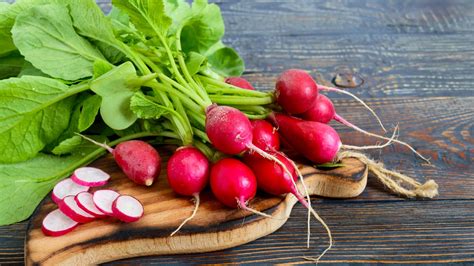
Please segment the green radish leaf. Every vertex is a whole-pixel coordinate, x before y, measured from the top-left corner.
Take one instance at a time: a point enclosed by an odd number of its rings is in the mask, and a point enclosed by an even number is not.
[[[11,29],[14,23],[16,17],[18,13],[23,9],[19,8],[17,3],[11,4],[3,3],[0,9],[0,55],[8,54],[13,51],[17,50],[13,42],[11,35]]]
[[[186,66],[190,74],[190,75],[194,75],[198,73],[200,70],[202,66],[204,66],[207,61],[206,57],[198,53],[193,52],[189,52],[191,53],[187,54],[186,61]]]
[[[12,29],[13,39],[15,44],[18,48],[23,56],[37,68],[50,76],[67,80],[75,80],[92,76],[92,67],[95,60],[104,58],[99,51],[92,46],[87,40],[77,34],[74,30],[68,9],[60,5],[39,5],[23,11],[17,17],[15,23]]]
[[[207,1],[195,1],[192,6],[192,16],[188,18],[182,29],[181,36],[181,42],[183,51],[187,53],[192,51],[204,54],[214,45],[220,41],[224,34],[225,26],[219,7],[214,4],[207,4]]]
[[[345,166],[344,164],[340,163],[325,163],[323,164],[315,165],[316,168],[336,168]]]
[[[7,55],[3,57],[0,57],[0,79],[3,79],[17,76],[20,72],[25,61],[23,57],[18,52],[14,52],[12,53]]]
[[[28,218],[32,213],[41,201],[52,189],[58,181],[72,173],[75,169],[92,161],[106,152],[92,143],[83,143],[74,150],[73,154],[60,157],[41,153],[29,160],[22,162],[11,164],[0,164],[0,213],[0,225],[6,225],[18,222]]]
[[[191,16],[192,15],[191,6],[184,0],[165,0],[164,2],[166,15],[167,14],[172,20],[172,25],[171,25],[169,30],[170,34],[174,35],[179,27],[186,18]]]
[[[130,107],[137,117],[144,119],[159,119],[163,115],[167,113],[169,109],[166,107],[158,104],[154,101],[150,99],[141,92],[136,92],[131,99]]]
[[[171,18],[166,15],[163,0],[112,0],[113,5],[118,8],[126,12],[129,16],[132,22],[138,30],[149,36],[155,37],[157,34],[163,36],[161,37],[166,37],[169,28],[172,22]]]
[[[116,134],[121,137],[145,131],[141,128],[140,122],[144,122],[143,121],[137,120],[136,122],[129,127],[123,130],[114,130],[115,134]],[[147,131],[149,131],[148,129]]]
[[[92,81],[91,88],[94,92],[102,97],[102,102],[100,110],[101,116],[106,124],[113,129],[118,130],[122,130],[130,126],[137,120],[137,116],[130,110],[130,99],[139,88],[140,84],[136,86],[131,85],[133,81],[138,79],[135,68],[131,62],[126,62]]]
[[[92,95],[82,102],[82,107],[79,118],[77,127],[79,132],[82,132],[89,128],[94,122],[97,115],[101,106],[102,98],[98,95]]]
[[[96,60],[93,65],[93,78],[96,79],[104,74],[108,72],[114,68],[114,66],[109,64],[107,61],[103,60]]]
[[[18,75],[18,77],[27,76],[33,76],[50,77],[38,69],[33,66],[30,62],[26,61],[24,61],[24,63],[20,72]]]
[[[72,153],[82,142],[83,138],[77,135],[70,138],[66,139],[61,142],[54,148],[53,148],[51,152],[55,155],[63,155]]]
[[[55,141],[66,128],[68,125],[74,100],[72,96],[79,92],[87,89],[87,86],[81,85],[70,87],[56,80],[42,77],[28,76],[24,76],[20,78],[12,78],[0,81],[0,147],[2,150],[0,157],[0,163],[11,163],[26,160],[33,157],[49,143]]]
[[[212,70],[223,76],[227,77],[232,76],[241,76],[245,68],[243,59],[239,55],[233,48],[228,47],[224,47],[217,50],[213,53],[208,56],[208,61]]]
[[[129,26],[130,22],[130,18],[127,13],[121,10],[114,6],[113,5],[108,15],[106,16],[109,18],[113,21],[119,22],[121,24],[127,26]]]

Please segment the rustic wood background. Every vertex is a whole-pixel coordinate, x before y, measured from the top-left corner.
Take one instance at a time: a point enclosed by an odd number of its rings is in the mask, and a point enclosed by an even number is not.
[[[420,151],[431,158],[435,167],[426,166],[405,148],[394,146],[370,154],[375,158],[383,160],[388,167],[397,169],[421,180],[434,179],[440,184],[440,196],[434,200],[405,200],[389,194],[375,180],[369,181],[368,188],[360,197],[349,200],[314,199],[317,210],[332,229],[335,239],[335,247],[322,259],[321,263],[438,263],[474,261],[474,137],[474,0],[414,0],[392,1],[364,0],[325,1],[307,0],[221,0],[216,2],[222,8],[227,28],[225,42],[236,48],[244,58],[247,65],[246,77],[260,89],[271,89],[277,74],[287,68],[296,67],[314,71],[327,80],[331,80],[342,67],[358,71],[365,79],[364,86],[350,90],[361,96],[373,107],[387,125],[400,124],[400,139],[410,142]],[[286,225],[272,235],[237,248],[205,254],[149,257],[120,261],[111,264],[166,263],[200,264],[205,263],[306,263],[302,256],[316,256],[326,245],[326,234],[320,226],[313,222],[312,249],[305,249],[306,211],[298,205]],[[0,265],[23,262],[23,246],[27,221],[15,225],[0,227]],[[352,100],[338,95],[330,95],[335,98],[338,112],[349,120],[370,131],[379,131],[377,125],[367,112]],[[375,141],[334,123],[344,142],[356,145],[371,144]],[[108,8],[107,1],[101,1],[104,9]]]

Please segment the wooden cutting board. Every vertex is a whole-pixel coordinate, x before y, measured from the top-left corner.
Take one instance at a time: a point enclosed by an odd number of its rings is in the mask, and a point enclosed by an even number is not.
[[[208,189],[201,194],[201,205],[194,219],[187,224],[173,237],[168,236],[193,211],[193,203],[190,198],[177,196],[168,186],[165,170],[166,160],[158,180],[150,187],[139,186],[127,179],[116,165],[112,157],[109,155],[94,162],[92,166],[98,167],[111,174],[112,178],[108,185],[100,188],[111,188],[123,194],[133,195],[144,204],[145,216],[138,222],[127,224],[112,218],[103,219],[80,225],[73,231],[61,237],[48,237],[41,232],[41,222],[46,215],[57,207],[48,196],[34,213],[28,227],[25,243],[25,263],[29,265],[37,264],[52,265],[73,265],[96,264],[131,257],[152,255],[208,252],[238,246],[252,241],[278,230],[287,220],[297,199],[291,195],[275,197],[260,192],[248,205],[253,208],[269,214],[278,219],[265,218],[237,209],[229,209],[219,203]],[[299,165],[311,195],[338,198],[357,197],[364,189],[367,182],[367,167],[361,162],[352,158],[343,160],[343,167],[330,170],[319,170],[306,165]],[[170,155],[173,148],[160,148],[160,153]]]

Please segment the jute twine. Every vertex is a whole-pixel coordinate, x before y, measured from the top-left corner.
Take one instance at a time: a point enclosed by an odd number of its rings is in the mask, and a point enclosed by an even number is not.
[[[432,198],[438,195],[438,184],[433,180],[429,180],[424,183],[423,184],[406,175],[385,168],[383,163],[372,160],[362,153],[350,151],[341,151],[338,155],[338,160],[352,157],[358,159],[367,165],[369,172],[373,173],[378,180],[383,184],[392,192],[405,197],[412,198],[418,197],[421,198]]]

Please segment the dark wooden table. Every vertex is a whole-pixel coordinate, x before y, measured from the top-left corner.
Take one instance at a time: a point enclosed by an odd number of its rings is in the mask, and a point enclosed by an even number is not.
[[[350,200],[314,199],[317,210],[334,232],[335,247],[322,259],[320,263],[418,263],[474,262],[474,137],[474,0],[419,0],[389,1],[348,0],[344,1],[291,0],[283,1],[271,0],[245,1],[225,0],[217,2],[223,11],[227,28],[225,42],[236,48],[244,58],[247,66],[246,77],[260,89],[272,89],[277,74],[288,68],[301,68],[313,71],[326,80],[331,80],[341,68],[348,68],[361,74],[365,80],[364,86],[350,90],[363,97],[375,110],[387,125],[400,124],[400,138],[413,144],[423,154],[432,158],[434,167],[424,165],[408,150],[399,146],[392,146],[381,151],[371,153],[372,157],[383,160],[387,167],[396,169],[422,180],[435,179],[440,186],[440,196],[433,200],[406,200],[390,194],[372,178],[362,196]],[[287,224],[273,234],[243,246],[222,251],[202,254],[137,258],[115,263],[177,263],[190,264],[215,263],[306,263],[302,256],[316,256],[327,245],[327,239],[324,230],[314,222],[312,246],[309,250],[305,248],[306,212],[301,206],[297,206]],[[0,227],[0,264],[23,262],[24,235],[28,221],[14,225]],[[373,118],[354,101],[343,96],[330,94],[336,99],[337,112],[369,131],[380,132]],[[373,144],[375,140],[356,133],[337,124],[333,124],[340,133],[344,142],[356,145]]]

